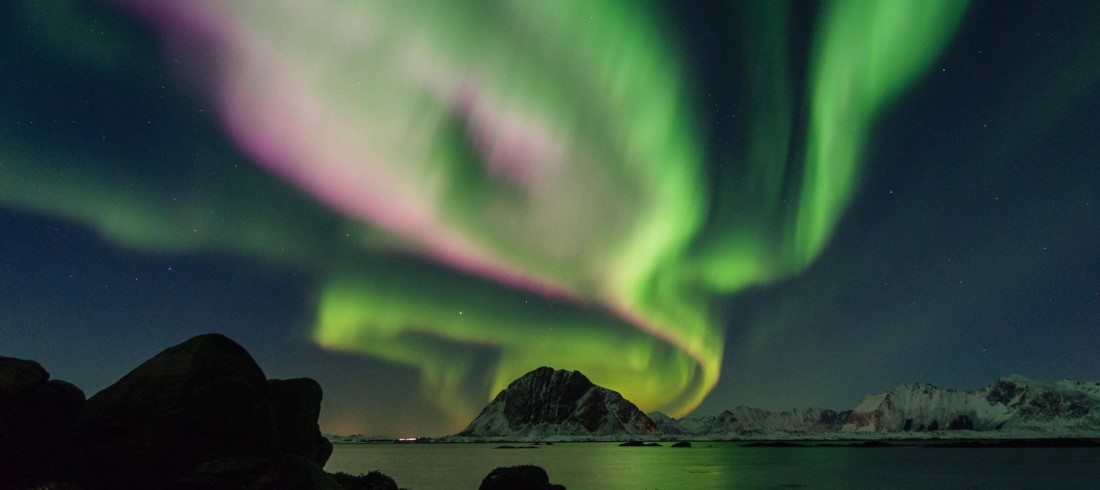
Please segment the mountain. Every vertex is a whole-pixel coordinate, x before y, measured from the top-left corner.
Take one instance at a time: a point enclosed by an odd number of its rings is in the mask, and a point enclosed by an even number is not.
[[[655,424],[659,432],[666,435],[676,435],[691,434],[695,432],[687,428],[678,420],[658,411],[647,413],[647,415]]]
[[[580,372],[541,367],[520,377],[499,393],[457,437],[535,438],[553,436],[581,437],[588,436],[630,436],[659,433],[656,424],[633,404],[614,391],[595,385]]]
[[[1087,430],[1100,430],[1100,384],[1066,379],[1054,384],[1046,384],[1019,376],[1009,376],[979,391],[959,391],[939,388],[926,384],[903,385],[883,394],[865,397],[853,411],[842,427],[843,431],[870,432],[955,430],[961,429],[982,431],[1001,430],[1056,432]]]
[[[1046,384],[1019,376],[1009,376],[975,392],[944,389],[922,383],[902,385],[885,393],[865,396],[855,408],[843,412],[814,408],[776,412],[746,407],[738,407],[715,416],[697,416],[676,420],[658,412],[649,414],[663,434],[715,438],[766,436],[773,437],[861,437],[874,434],[921,433],[964,430],[992,433],[1070,436],[1082,434],[1100,434],[1100,384],[1066,379],[1053,384]]]
[[[729,410],[726,410],[715,416],[704,416],[688,418],[678,421],[676,425],[667,422],[663,424],[673,429],[680,428],[687,434],[701,434],[730,436],[739,435],[760,434],[776,432],[799,433],[811,433],[837,430],[848,412],[838,413],[832,410],[815,408],[793,409],[789,411],[774,412],[750,407],[740,406]]]

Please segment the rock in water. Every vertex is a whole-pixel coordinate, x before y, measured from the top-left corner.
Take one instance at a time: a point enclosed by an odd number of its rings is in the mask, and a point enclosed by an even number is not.
[[[533,465],[523,465],[510,467],[499,467],[491,471],[483,480],[479,486],[479,490],[565,490],[564,486],[550,483],[546,471],[541,467]]]
[[[93,488],[155,488],[191,475],[199,465],[214,461],[247,458],[281,458],[288,455],[299,455],[321,466],[331,450],[326,450],[316,422],[320,401],[320,388],[313,380],[268,381],[263,372],[244,348],[222,335],[210,334],[196,337],[163,351],[87,401],[77,429],[80,466],[79,480]]]
[[[602,436],[656,434],[658,429],[652,420],[617,392],[595,385],[579,371],[555,370],[548,367],[540,367],[516,380],[500,393],[459,436],[476,437],[541,437],[558,435],[571,436]]]
[[[399,490],[399,488],[394,480],[378,471],[372,471],[366,474],[356,475],[355,476],[340,472],[331,475],[336,482],[345,490]]]

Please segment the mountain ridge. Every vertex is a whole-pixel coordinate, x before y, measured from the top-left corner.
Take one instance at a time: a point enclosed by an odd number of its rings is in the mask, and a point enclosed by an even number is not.
[[[1100,382],[1089,382],[1066,378],[1053,383],[1044,383],[1018,375],[1008,375],[979,390],[970,391],[942,388],[926,383],[911,383],[900,385],[884,393],[866,395],[850,410],[839,411],[815,408],[769,411],[740,406],[713,416],[694,416],[676,420],[659,413],[650,414],[664,433],[710,438],[743,437],[767,434],[868,436],[891,434],[921,434],[960,431],[983,433],[1017,433],[1063,435],[1100,434]]]
[[[517,379],[495,397],[465,430],[453,437],[459,439],[554,439],[558,440],[652,438],[729,439],[791,438],[824,439],[853,438],[1005,437],[1018,435],[1030,437],[1100,437],[1100,383],[1067,378],[1048,384],[1018,375],[1008,375],[978,390],[969,391],[938,387],[928,383],[906,383],[882,393],[863,396],[855,406],[844,411],[813,407],[773,411],[740,405],[713,415],[700,415],[675,419],[659,411],[645,414],[615,391],[595,385],[579,372],[541,367]]]

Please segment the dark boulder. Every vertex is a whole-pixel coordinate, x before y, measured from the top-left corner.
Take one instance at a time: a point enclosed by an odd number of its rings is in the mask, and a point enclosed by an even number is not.
[[[318,423],[322,393],[320,385],[312,379],[269,380],[244,348],[220,334],[201,335],[159,353],[86,402],[82,390],[64,381],[50,380],[47,372],[36,362],[0,357],[0,490],[31,488],[77,488],[89,490],[123,488],[162,488],[182,490],[254,489],[259,490],[296,489],[338,490],[342,484],[322,470],[333,448],[321,435]]]
[[[21,395],[46,382],[50,375],[41,365],[34,361],[0,356],[0,394],[0,399],[8,400],[15,396]]]
[[[83,391],[68,382],[49,379],[49,373],[34,361],[0,357],[0,488],[14,488],[34,482],[67,469],[66,455],[71,452],[72,432],[85,399]]]
[[[163,351],[87,401],[77,429],[78,459],[78,481],[92,488],[154,488],[187,477],[204,463],[237,458],[279,458],[285,454],[300,455],[315,463],[323,460],[317,441],[309,441],[308,446],[294,447],[295,442],[309,439],[304,421],[310,414],[315,428],[321,390],[314,382],[295,381],[277,388],[276,402],[263,372],[244,348],[221,334],[209,334],[196,337]],[[297,394],[306,394],[309,400],[295,402],[290,399]],[[295,427],[285,437],[280,431],[283,427]]]
[[[281,437],[281,448],[284,453],[304,456],[320,466],[324,466],[332,452],[332,443],[322,436],[318,423],[322,396],[321,386],[314,379],[304,378],[281,380],[274,379],[268,380],[271,401],[275,410],[277,431]]]
[[[397,485],[394,479],[378,471],[372,471],[364,475],[358,475],[354,476],[346,473],[341,472],[330,474],[341,486],[345,490],[399,490]]]
[[[510,467],[499,467],[491,471],[483,480],[479,486],[479,490],[565,490],[564,486],[550,483],[546,471],[541,467],[533,465],[523,465]]]
[[[635,440],[630,440],[619,444],[620,447],[660,447],[661,444],[654,442],[646,442]]]
[[[688,448],[692,447],[692,446],[691,442],[687,441],[681,441],[671,445],[670,447],[677,448]]]

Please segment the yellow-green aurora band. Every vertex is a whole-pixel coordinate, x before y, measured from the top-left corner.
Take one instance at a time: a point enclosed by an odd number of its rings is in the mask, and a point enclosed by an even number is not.
[[[109,157],[80,149],[38,148],[15,133],[0,134],[0,203],[74,219],[125,245],[160,252],[218,252],[250,257],[313,273],[321,282],[313,339],[326,348],[358,352],[414,367],[424,375],[421,390],[462,425],[507,382],[540,365],[580,370],[646,409],[683,415],[698,405],[718,380],[724,345],[724,322],[710,307],[716,298],[798,273],[820,255],[858,182],[861,154],[877,114],[916,80],[947,44],[967,5],[957,0],[846,0],[824,3],[813,35],[807,87],[794,86],[788,72],[788,8],[779,2],[750,3],[729,37],[731,50],[743,45],[743,76],[749,95],[747,135],[740,160],[708,166],[683,49],[662,27],[655,4],[635,1],[394,1],[321,2],[118,0],[125,9],[157,27],[173,57],[181,57],[216,108],[226,131],[251,159],[293,186],[289,187],[251,170],[228,179],[209,176],[210,157],[151,156],[183,168],[166,180],[147,168],[142,156]],[[792,141],[795,92],[805,92],[807,142]],[[787,163],[795,148],[805,148],[802,169],[792,172]],[[222,147],[195,155],[233,155]]]

